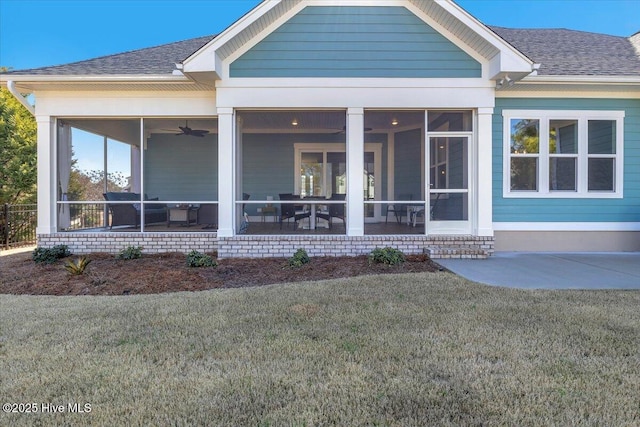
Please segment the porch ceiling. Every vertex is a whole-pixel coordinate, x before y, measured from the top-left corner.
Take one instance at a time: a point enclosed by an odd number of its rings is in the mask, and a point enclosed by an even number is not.
[[[242,111],[238,114],[242,119],[242,128],[244,132],[251,133],[263,132],[296,133],[339,133],[345,131],[346,121],[346,111],[293,111]],[[424,121],[424,111],[373,111],[365,113],[365,126],[369,132],[383,133],[400,130],[409,127],[413,128],[420,127]]]
[[[291,111],[242,111],[238,112],[242,125],[242,131],[247,133],[344,133],[346,125],[346,111]],[[79,129],[137,145],[139,140],[139,129],[140,123],[138,118],[63,118],[64,121]],[[419,128],[424,126],[425,111],[386,111],[370,110],[365,113],[365,127],[367,132],[374,133],[387,133]],[[179,128],[187,126],[193,129],[200,129],[207,130],[211,134],[218,134],[218,120],[214,117],[209,118],[179,117],[165,117],[161,118],[144,118],[145,134],[176,134],[180,132]],[[123,135],[127,135],[127,139],[123,141]]]

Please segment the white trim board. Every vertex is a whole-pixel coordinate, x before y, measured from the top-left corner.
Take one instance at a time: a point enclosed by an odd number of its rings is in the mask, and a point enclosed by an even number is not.
[[[575,231],[573,232],[582,231],[586,232],[591,231],[640,231],[640,222],[493,222],[493,231]]]

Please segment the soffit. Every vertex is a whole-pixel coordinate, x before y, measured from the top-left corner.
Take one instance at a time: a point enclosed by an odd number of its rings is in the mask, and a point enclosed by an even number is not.
[[[488,59],[492,58],[500,52],[495,46],[448,11],[440,4],[433,0],[410,0],[408,1],[424,12],[445,29],[457,37],[481,56]]]
[[[300,3],[303,0],[284,0],[261,16],[245,28],[223,45],[217,50],[218,56],[223,60],[238,50],[241,49],[248,43],[268,28],[291,9]]]

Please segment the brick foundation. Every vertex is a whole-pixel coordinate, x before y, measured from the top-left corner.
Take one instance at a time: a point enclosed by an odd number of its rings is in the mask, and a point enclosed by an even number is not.
[[[123,232],[103,233],[86,233],[75,232],[71,233],[59,233],[44,235],[38,235],[38,246],[47,248],[62,244],[67,245],[73,254],[86,254],[94,252],[103,253],[116,253],[129,246],[141,246],[144,253],[157,253],[178,252],[187,253],[193,250],[208,253],[218,250],[218,242],[216,233],[182,233],[127,233]]]
[[[51,247],[61,244],[67,245],[73,254],[85,254],[94,252],[109,253],[116,253],[129,246],[141,246],[146,253],[155,253],[176,252],[187,253],[193,250],[208,253],[218,251],[219,258],[239,258],[290,257],[299,248],[305,249],[310,256],[355,256],[369,254],[374,248],[392,247],[400,250],[407,254],[416,254],[427,253],[432,259],[445,258],[485,258],[494,252],[494,237],[458,236],[385,235],[352,237],[348,236],[324,236],[303,235],[297,236],[285,235],[271,236],[247,235],[217,238],[216,233],[119,233],[75,233],[38,234],[38,247]]]
[[[493,237],[453,236],[418,236],[414,235],[406,236],[364,236],[360,237],[340,236],[240,236],[220,238],[218,253],[220,258],[254,257],[290,257],[299,248],[305,249],[310,256],[355,256],[369,254],[374,248],[392,247],[400,250],[407,254],[416,254],[427,253],[428,248],[448,246],[452,248],[458,247],[465,248],[472,247],[477,250],[472,257],[468,249],[464,253],[465,257],[480,258],[485,258],[493,253],[494,241]],[[445,254],[440,252],[433,252],[429,255],[434,259],[439,258],[442,253],[448,258],[456,257],[454,253],[450,251]]]

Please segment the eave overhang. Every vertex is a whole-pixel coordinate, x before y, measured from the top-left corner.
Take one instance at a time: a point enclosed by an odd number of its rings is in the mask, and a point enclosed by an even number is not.
[[[600,94],[607,94],[611,96],[640,99],[640,76],[579,76],[559,75],[553,76],[549,75],[537,76],[532,75],[525,78],[511,86],[507,86],[497,89],[497,95],[503,94],[508,95],[515,93],[532,93],[555,92],[560,96],[564,93],[580,93],[586,95],[591,94],[595,95]]]
[[[171,75],[79,75],[31,75],[9,74],[0,75],[0,86],[7,86],[8,82],[12,81],[17,89],[24,93],[31,93],[41,90],[170,90],[178,91],[213,90],[213,86],[194,81],[181,73],[175,73]]]

